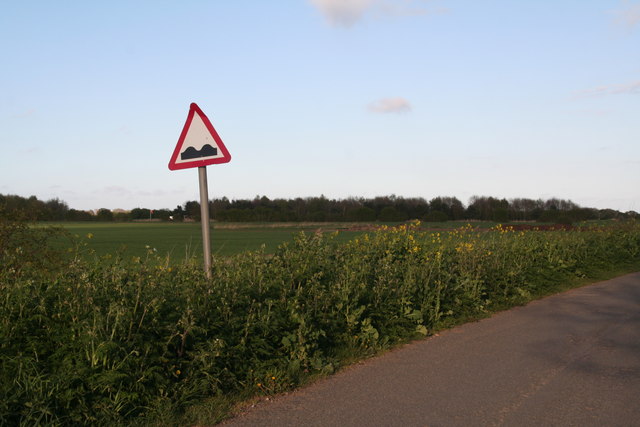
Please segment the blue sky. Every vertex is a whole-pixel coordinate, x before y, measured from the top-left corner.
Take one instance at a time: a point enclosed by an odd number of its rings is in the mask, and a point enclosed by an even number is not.
[[[258,195],[289,198],[325,195],[330,198],[367,197],[393,194],[408,197],[456,196],[465,204],[473,194],[501,197],[568,198],[583,206],[640,211],[640,1],[561,0],[484,1],[460,0],[291,0],[275,1],[215,1],[3,2],[0,6],[0,150],[0,193],[62,199],[75,209],[151,207],[169,208],[198,198],[197,169],[170,171],[167,166],[191,104],[195,101],[209,118],[232,155],[232,162],[208,167],[210,197],[252,198]]]

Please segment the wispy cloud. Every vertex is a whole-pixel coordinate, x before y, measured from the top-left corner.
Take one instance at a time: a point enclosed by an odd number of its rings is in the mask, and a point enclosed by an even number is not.
[[[587,115],[597,117],[605,117],[612,114],[612,110],[602,109],[579,109],[572,112],[574,112],[574,113]]]
[[[424,0],[420,1],[414,0],[381,0],[376,3],[378,14],[384,16],[414,16],[434,14],[445,13],[449,11],[445,8],[425,7],[429,0]]]
[[[446,12],[446,9],[431,9],[424,6],[429,0],[309,0],[311,4],[319,10],[331,26],[347,28],[352,26],[363,18],[366,14],[371,13],[380,16],[412,16]]]
[[[121,126],[115,130],[115,133],[125,135],[130,135],[132,134],[130,126],[126,125],[123,125]]]
[[[155,197],[161,197],[163,196],[175,194],[175,191],[168,191],[160,189],[156,189],[152,190],[140,190],[136,192],[136,194],[141,196],[148,197],[150,196]]]
[[[341,27],[350,27],[363,17],[365,12],[374,5],[374,0],[310,0],[311,4],[318,9],[332,26]]]
[[[157,189],[145,189],[141,190],[136,188],[129,188],[117,185],[112,185],[99,188],[93,191],[93,194],[109,197],[127,198],[152,197],[160,197],[170,195],[181,194],[185,193],[183,189],[175,189],[171,190],[155,188]]]
[[[19,118],[17,119],[27,118],[35,116],[36,112],[35,108],[30,108],[16,113],[11,117],[14,118]]]
[[[640,25],[640,3],[635,3],[628,1],[623,1],[623,7],[612,12],[616,15],[615,21],[617,24],[622,26],[628,29],[633,29]]]
[[[22,148],[17,151],[22,155],[27,155],[32,156],[40,154],[42,152],[42,148],[38,146],[31,146],[23,148]]]
[[[369,104],[368,109],[373,112],[380,113],[402,113],[411,111],[412,108],[409,102],[405,99],[401,97],[392,97],[390,98],[385,98],[381,99]]]
[[[95,190],[94,193],[99,194],[111,196],[122,197],[128,197],[132,195],[131,190],[121,186],[117,186],[108,186]]]
[[[640,80],[625,84],[618,84],[606,85],[580,91],[574,93],[574,97],[578,98],[589,97],[596,97],[609,95],[628,94],[640,94]]]

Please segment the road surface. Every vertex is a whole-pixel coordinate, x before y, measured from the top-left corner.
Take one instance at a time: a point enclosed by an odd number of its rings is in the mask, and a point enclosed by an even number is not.
[[[403,347],[351,367],[303,389],[258,404],[222,425],[229,426],[542,426],[640,426],[640,273],[635,273],[539,300],[480,321],[464,325]]]

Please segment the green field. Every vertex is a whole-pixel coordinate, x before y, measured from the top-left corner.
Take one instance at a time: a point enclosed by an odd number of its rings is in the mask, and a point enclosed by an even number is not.
[[[121,251],[130,256],[143,256],[150,250],[155,249],[157,254],[163,256],[168,255],[173,262],[178,262],[192,256],[200,257],[202,253],[201,223],[146,223],[142,222],[125,223],[67,222],[65,223],[42,223],[43,226],[52,225],[61,227],[86,244],[86,248],[100,256]],[[259,224],[228,224],[213,223],[211,227],[212,253],[219,256],[227,256],[250,250],[258,250],[264,244],[266,253],[273,253],[281,243],[292,240],[293,236],[301,231],[313,233],[317,231],[328,232],[338,231],[338,241],[347,241],[364,232],[356,230],[353,224],[324,223],[320,224],[305,223]],[[57,243],[62,246],[71,244],[67,238]]]
[[[180,262],[186,258],[195,257],[199,259],[202,255],[201,223],[137,222],[61,222],[57,223],[43,222],[40,226],[58,226],[69,232],[70,236],[86,244],[84,252],[101,256],[121,252],[127,256],[144,257],[150,250],[163,257],[168,255],[172,263]],[[398,223],[221,223],[215,222],[211,224],[212,255],[217,256],[230,256],[246,251],[258,250],[264,245],[266,254],[274,253],[280,244],[293,239],[294,235],[302,231],[308,233],[321,232],[325,233],[338,232],[336,239],[339,243],[348,241],[366,232],[384,225],[392,226]],[[423,223],[421,228],[435,231],[456,229],[465,226],[467,221],[450,221],[437,223]],[[489,229],[497,224],[492,222],[473,222],[473,228]],[[58,239],[58,247],[73,246],[72,239]]]

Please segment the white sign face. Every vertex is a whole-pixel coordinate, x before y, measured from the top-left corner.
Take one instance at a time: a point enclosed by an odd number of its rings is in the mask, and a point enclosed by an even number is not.
[[[183,143],[180,155],[176,160],[176,164],[190,162],[196,159],[201,160],[222,158],[223,155],[216,142],[199,115],[195,114]]]
[[[191,103],[188,117],[173,154],[169,163],[169,169],[173,170],[186,168],[206,166],[212,164],[225,163],[231,161],[231,156],[209,120],[195,103]]]

